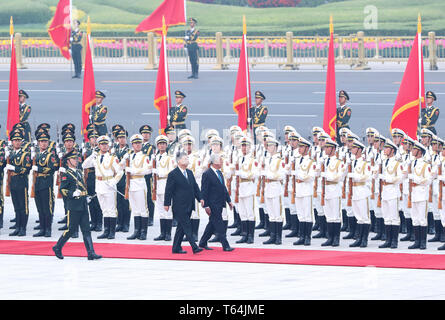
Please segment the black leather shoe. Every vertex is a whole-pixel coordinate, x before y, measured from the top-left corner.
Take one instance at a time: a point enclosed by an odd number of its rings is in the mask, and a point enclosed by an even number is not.
[[[64,231],[69,229],[68,228],[67,225],[65,225],[57,229],[60,231]]]
[[[197,248],[193,250],[193,254],[196,254],[203,251],[203,249],[198,247],[199,248]]]
[[[226,247],[228,248],[223,248],[223,251],[229,252],[234,250],[234,248],[230,247]]]
[[[57,222],[59,223],[57,224],[66,224],[67,222],[67,216],[66,216]]]
[[[64,256],[62,254],[61,249],[60,249],[55,246],[53,247],[52,248],[52,249],[54,252],[57,258],[62,259],[64,259]]]
[[[172,251],[173,254],[185,254],[188,252],[184,250],[179,250],[177,251]]]
[[[204,249],[207,250],[213,250],[213,249],[209,247],[206,245],[207,246],[199,245],[199,247]]]
[[[38,233],[34,234],[33,237],[41,237],[45,236],[45,232],[42,228]]]

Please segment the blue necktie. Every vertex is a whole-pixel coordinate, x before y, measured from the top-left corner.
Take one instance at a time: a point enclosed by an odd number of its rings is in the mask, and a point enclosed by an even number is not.
[[[224,185],[224,180],[222,174],[220,170],[217,170],[218,176],[219,179],[222,184]]]

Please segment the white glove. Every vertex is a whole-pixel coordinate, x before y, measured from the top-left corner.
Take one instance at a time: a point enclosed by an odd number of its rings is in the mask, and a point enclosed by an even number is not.
[[[63,157],[63,153],[61,152],[60,153],[59,151],[58,156],[60,159]]]
[[[115,147],[111,148],[111,154],[114,154],[115,152],[115,148],[113,148]]]
[[[6,166],[6,170],[10,170],[15,171],[15,166],[8,164]]]
[[[326,172],[320,172],[320,177],[322,178],[326,178]]]
[[[12,146],[12,141],[8,141],[8,146]]]
[[[35,152],[35,147],[33,146],[32,145],[30,149],[31,153],[31,154]]]
[[[34,159],[36,154],[34,153],[36,152],[31,151],[31,159]]]
[[[67,170],[63,167],[60,167],[59,170],[60,173],[65,173],[66,171]]]
[[[155,168],[152,169],[152,174],[158,174],[158,170]]]
[[[9,150],[6,148],[5,151],[5,157],[8,158],[10,154]]]
[[[133,172],[132,168],[128,167],[129,168],[125,168],[126,172],[127,173],[132,174]]]
[[[38,166],[34,166],[36,165],[32,166],[32,171],[33,171],[37,172],[38,170]]]
[[[76,189],[73,193],[73,197],[77,197],[80,196],[81,192],[80,190]]]
[[[385,177],[386,176],[382,174],[378,174],[377,178],[383,181],[386,181]]]
[[[129,158],[129,154],[127,153],[123,156],[123,160],[125,160],[125,161]]]
[[[240,170],[236,170],[235,172],[235,176],[240,176]]]
[[[349,173],[348,172],[347,177],[352,179],[356,178],[355,173]]]

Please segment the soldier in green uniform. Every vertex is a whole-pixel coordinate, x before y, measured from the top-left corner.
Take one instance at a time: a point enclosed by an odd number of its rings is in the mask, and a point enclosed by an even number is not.
[[[256,91],[255,94],[255,103],[256,105],[251,107],[250,110],[250,116],[249,123],[252,123],[254,139],[254,143],[256,144],[256,135],[255,133],[257,128],[265,125],[265,123],[268,113],[268,108],[262,104],[263,102],[266,98],[264,94],[260,91]]]
[[[436,101],[436,96],[433,91],[428,91],[426,94],[426,107],[421,110],[421,117],[419,120],[421,128],[422,129],[427,129],[437,135],[436,130],[434,126],[438,119],[440,111],[437,107],[433,106],[433,102]]]
[[[183,100],[186,96],[184,93],[179,90],[175,90],[175,99],[176,105],[170,109],[168,118],[170,125],[174,127],[177,130],[186,128],[185,121],[187,116],[187,112],[188,112],[187,106],[183,105]]]
[[[197,20],[191,17],[189,20],[190,25],[190,29],[185,32],[185,36],[184,38],[186,42],[186,48],[187,48],[192,70],[192,75],[187,78],[191,79],[198,79],[199,63],[198,59],[199,57],[198,53],[199,49],[197,42],[199,35],[199,30],[196,28]]]
[[[7,144],[4,140],[0,140],[0,229],[4,228],[3,227],[4,209],[4,202],[3,187],[4,169],[7,163],[6,156]]]
[[[23,134],[21,130],[16,130],[11,133],[10,139],[12,142],[13,149],[9,156],[9,164],[6,165],[6,170],[10,172],[10,186],[11,197],[13,204],[16,217],[16,230],[12,233],[8,235],[12,236],[26,236],[26,228],[28,220],[29,209],[28,190],[28,180],[29,172],[32,166],[30,153],[22,149],[23,138]]]
[[[99,136],[103,135],[107,135],[107,130],[106,121],[105,123],[107,116],[107,107],[103,105],[102,106],[103,99],[107,96],[102,92],[98,90],[97,90],[95,94],[96,94],[96,105],[90,108],[90,121],[94,126],[96,131],[98,132]]]
[[[74,233],[78,231],[79,225],[82,232],[84,244],[88,254],[88,260],[100,259],[102,256],[96,254],[94,250],[89,224],[87,201],[87,190],[82,172],[82,171],[78,169],[79,164],[78,163],[79,155],[76,150],[72,150],[65,154],[63,160],[63,165],[67,168],[61,182],[61,191],[66,199],[66,204],[68,211],[68,230],[65,231],[59,239],[55,246],[52,248],[58,259],[63,259],[62,249],[64,245]]]
[[[339,107],[337,107],[336,123],[337,125],[336,141],[341,148],[343,145],[342,141],[341,143],[339,131],[342,128],[349,128],[348,122],[349,122],[352,113],[351,108],[346,106],[346,102],[349,101],[349,96],[345,90],[340,90],[339,93]]]
[[[156,147],[150,143],[150,139],[152,134],[152,127],[148,125],[144,125],[140,127],[139,131],[143,138],[142,152],[150,158],[154,154],[156,153]],[[154,218],[154,205],[151,194],[152,186],[152,173],[145,175],[145,177],[148,192],[147,193],[147,201],[149,213],[148,222],[148,226],[152,226]]]
[[[128,232],[130,223],[131,213],[129,206],[129,200],[125,199],[124,194],[125,196],[126,178],[125,173],[117,184],[117,204],[118,218],[117,223],[116,232]],[[123,127],[115,134],[117,141],[117,146],[115,146],[115,151],[114,153],[120,162],[125,161],[127,157],[125,156],[131,154],[131,150],[127,143],[128,133]],[[147,196],[148,198],[148,191]]]
[[[176,132],[173,126],[167,126],[164,130],[164,132],[168,139],[168,145],[166,151],[168,155],[174,155],[177,150],[176,150],[178,147],[179,146],[177,137]]]
[[[29,96],[23,89],[19,90],[19,118],[20,122],[25,130],[24,141],[29,142],[33,141],[32,140],[31,133],[31,129],[28,121],[31,111],[31,106],[26,104],[26,99],[30,98],[29,97]]]
[[[114,151],[118,146],[119,145],[117,135],[118,132],[122,130],[125,130],[123,126],[119,124],[117,124],[112,126],[112,133],[113,139],[112,148],[114,148],[114,150],[112,149],[111,148],[111,153],[114,153]]]
[[[81,41],[82,41],[83,33],[79,28],[80,24],[80,20],[74,20],[74,28],[71,33],[71,38],[70,38],[72,57],[74,65],[75,71],[75,75],[71,78],[81,78],[82,66],[82,58],[81,54],[82,50],[82,46]]]
[[[96,180],[95,171],[95,167],[93,166],[88,168],[84,168],[84,176],[86,183],[88,195],[91,199],[88,204],[90,215],[90,231],[102,231],[103,221],[103,216],[97,196],[95,196],[95,184]],[[99,152],[99,148],[96,140],[99,136],[97,132],[94,129],[88,133],[88,142],[86,142],[84,146],[82,155],[84,160],[90,156],[94,152]]]
[[[34,158],[35,162],[32,167],[33,174],[35,175],[35,182],[33,179],[35,194],[35,203],[38,211],[40,224],[40,231],[32,237],[39,237],[43,236],[47,237],[51,237],[51,231],[52,217],[54,210],[54,172],[58,170],[59,164],[59,160],[56,155],[49,150],[49,145],[50,135],[45,131],[37,135],[37,138],[39,146],[39,152],[36,153]]]

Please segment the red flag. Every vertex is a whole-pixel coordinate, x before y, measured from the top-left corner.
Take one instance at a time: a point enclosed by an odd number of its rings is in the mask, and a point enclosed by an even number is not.
[[[166,27],[164,24],[161,46],[159,61],[159,65],[156,84],[154,99],[154,104],[155,108],[159,111],[160,120],[159,121],[159,131],[162,135],[164,129],[166,128],[168,124],[167,118],[171,106],[170,97],[170,90],[169,79],[168,66],[166,54]]]
[[[247,120],[250,108],[251,93],[250,84],[250,77],[248,59],[246,44],[246,32],[245,17],[243,17],[243,35],[241,51],[240,55],[238,71],[233,104],[234,111],[238,114],[238,125],[243,131],[247,129]]]
[[[89,122],[90,108],[95,105],[96,101],[95,94],[95,83],[94,74],[90,44],[90,29],[89,16],[88,18],[88,22],[87,39],[85,61],[85,67],[83,83],[82,111],[82,132],[84,136],[85,141],[88,141],[87,133],[86,128]]]
[[[336,108],[336,95],[335,72],[335,62],[334,51],[333,30],[332,17],[331,15],[330,28],[330,39],[328,57],[327,75],[326,84],[324,110],[323,128],[326,133],[335,141],[336,135],[336,117],[337,113]]]
[[[9,141],[9,135],[11,131],[13,126],[20,121],[19,116],[18,78],[17,71],[16,53],[15,49],[13,32],[12,21],[12,16],[11,19],[11,54],[10,74],[9,85],[8,109],[7,118],[7,123],[6,134]]]
[[[71,30],[70,5],[70,0],[60,0],[57,6],[54,17],[48,30],[49,35],[56,46],[60,49],[61,53],[65,58],[69,60],[70,56],[69,47]]]
[[[185,9],[185,0],[164,0],[164,2],[157,8],[145,19],[138,25],[135,31],[136,33],[141,32],[155,32],[162,35],[162,20],[165,16],[165,22],[167,27],[171,26],[180,25],[185,25],[186,18]]]
[[[424,70],[421,40],[419,43],[420,31],[420,22],[419,20],[418,32],[414,41],[399,90],[393,110],[390,126],[390,131],[394,128],[398,128],[402,130],[413,139],[417,141],[417,132],[420,107],[425,108]]]

